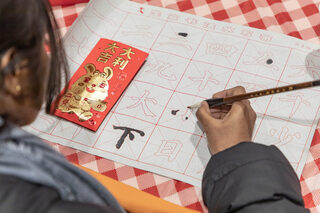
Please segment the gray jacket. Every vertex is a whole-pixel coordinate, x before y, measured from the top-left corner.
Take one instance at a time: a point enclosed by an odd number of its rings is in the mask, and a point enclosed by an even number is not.
[[[246,213],[306,213],[310,211],[305,208],[301,193],[300,183],[292,167],[282,153],[274,146],[267,146],[259,144],[244,142],[212,156],[209,162],[203,176],[202,192],[205,204],[207,205],[210,212],[221,213],[229,212]]]

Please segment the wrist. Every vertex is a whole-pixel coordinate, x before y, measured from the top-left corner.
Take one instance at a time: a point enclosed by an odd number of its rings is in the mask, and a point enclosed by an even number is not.
[[[247,139],[230,140],[222,140],[218,142],[213,143],[209,143],[209,139],[208,142],[208,146],[209,150],[212,155],[218,153],[235,146],[241,143],[250,142],[251,140],[246,138]]]

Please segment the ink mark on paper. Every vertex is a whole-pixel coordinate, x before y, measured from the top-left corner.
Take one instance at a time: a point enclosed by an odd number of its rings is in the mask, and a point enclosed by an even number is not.
[[[188,33],[179,32],[178,35],[180,36],[187,37],[188,35]]]
[[[192,111],[188,109],[186,109],[186,110],[181,116],[181,120],[184,121],[188,120],[192,113]]]
[[[181,111],[179,110],[172,110],[171,113],[172,115],[176,115],[178,111]]]
[[[124,131],[122,135],[118,141],[117,140],[116,148],[119,149],[120,149],[125,140],[126,137],[129,136],[129,138],[132,142],[135,137],[133,133],[131,132],[135,132],[137,133],[141,136],[143,137],[146,134],[143,131],[127,127],[122,126],[121,128],[121,126],[117,126],[113,125],[113,129],[119,129]]]
[[[273,64],[273,60],[271,58],[273,55],[273,53],[266,51],[257,51],[257,53],[253,56],[249,56],[249,58],[243,61],[243,64],[246,65],[252,65],[265,66],[274,71],[279,71],[280,69],[278,66]]]
[[[268,64],[272,64],[273,62],[273,60],[271,59],[269,59],[265,62]]]

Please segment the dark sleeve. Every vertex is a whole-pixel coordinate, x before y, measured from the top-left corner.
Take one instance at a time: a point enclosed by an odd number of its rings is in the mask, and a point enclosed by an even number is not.
[[[54,190],[48,187],[36,184],[29,183],[14,177],[5,175],[0,175],[0,212],[11,213],[77,213],[102,213],[117,212],[116,210],[109,207],[100,206],[96,205],[77,202],[73,202],[65,201],[61,200],[59,194]]]
[[[299,180],[295,172],[283,154],[274,146],[267,146],[249,142],[245,142],[213,155],[208,163],[203,177],[202,188],[203,199],[210,212],[221,213],[231,212],[244,213],[255,213],[259,212],[274,213],[282,213],[286,212],[305,213],[310,211],[304,207],[304,202],[302,198]]]

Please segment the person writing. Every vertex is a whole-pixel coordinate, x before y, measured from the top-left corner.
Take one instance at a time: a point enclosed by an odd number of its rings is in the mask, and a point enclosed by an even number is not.
[[[210,109],[206,101],[202,103],[196,114],[198,119],[202,124],[207,137],[209,151],[213,154],[205,169],[202,182],[202,192],[204,201],[210,212],[227,212],[248,213],[265,212],[284,213],[288,212],[303,213],[310,211],[304,207],[304,202],[302,198],[299,180],[291,165],[278,148],[274,146],[268,146],[251,142],[256,115],[250,104],[249,100],[244,100],[233,103],[231,109],[223,106],[218,109]],[[240,86],[214,94],[212,98],[223,98],[246,93],[245,89]]]
[[[0,0],[0,212],[11,213],[64,213],[68,212],[87,213],[126,212],[107,190],[99,183],[83,171],[75,167],[65,160],[62,156],[47,145],[39,138],[24,131],[19,127],[32,123],[35,119],[44,102],[48,113],[54,96],[59,94],[62,84],[61,80],[63,76],[67,76],[66,60],[55,20],[49,4],[47,0]],[[256,116],[248,101],[234,102],[231,109],[222,108],[210,110],[205,101],[196,114],[203,127],[208,139],[208,147],[213,155],[206,168],[203,178],[203,198],[210,212],[309,212],[304,207],[298,179],[291,166],[279,150],[273,146],[265,146],[250,142]],[[216,93],[213,97],[224,97],[237,94],[246,93],[242,86]],[[44,46],[49,46],[51,51],[50,58],[46,52]]]

